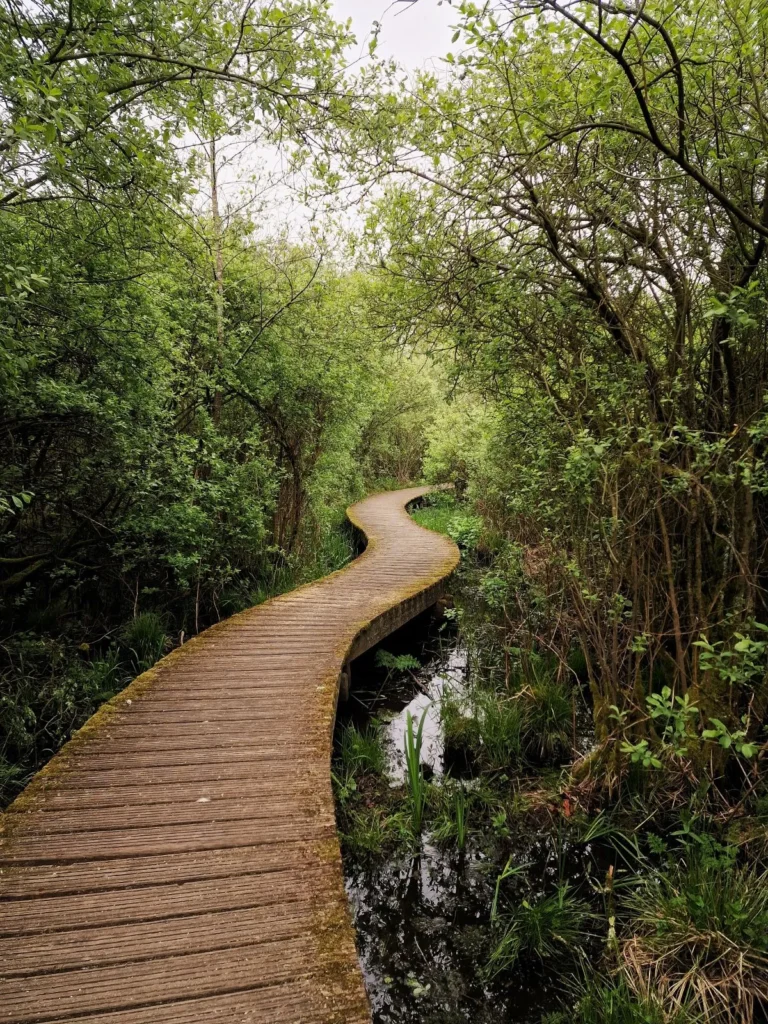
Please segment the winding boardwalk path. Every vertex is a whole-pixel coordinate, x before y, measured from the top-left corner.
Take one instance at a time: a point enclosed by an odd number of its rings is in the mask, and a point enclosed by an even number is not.
[[[425,491],[418,488],[373,496],[350,508],[349,516],[370,538],[365,554],[339,572],[228,619],[173,652],[97,713],[37,777],[4,816],[0,872],[0,1021],[96,1024],[332,1024],[363,1024],[370,1019],[343,885],[329,768],[338,684],[342,665],[431,603],[459,559],[453,543],[419,527],[407,515],[403,505]]]

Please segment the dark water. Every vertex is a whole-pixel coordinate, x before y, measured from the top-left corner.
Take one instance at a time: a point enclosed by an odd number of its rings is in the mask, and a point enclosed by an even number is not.
[[[484,970],[492,947],[489,924],[497,875],[511,855],[513,864],[526,865],[518,883],[529,897],[548,891],[560,880],[582,886],[594,866],[594,851],[588,846],[568,846],[546,820],[538,830],[529,824],[503,826],[501,835],[476,834],[469,837],[464,852],[438,847],[425,832],[420,851],[401,851],[372,860],[360,860],[345,851],[346,884],[356,926],[359,953],[376,1024],[450,1024],[454,1022],[540,1024],[542,1014],[562,1008],[564,988],[557,965],[534,958],[529,962],[521,959],[514,970],[490,980]],[[426,617],[421,617],[382,644],[389,653],[414,653],[424,667],[420,672],[390,675],[375,665],[375,651],[353,664],[350,702],[340,710],[340,724],[351,720],[361,728],[373,716],[384,719],[392,784],[403,783],[403,743],[406,710],[418,718],[426,711],[422,762],[437,781],[458,771],[443,744],[437,701],[447,688],[461,692],[468,684],[467,653],[444,625],[441,631]]]

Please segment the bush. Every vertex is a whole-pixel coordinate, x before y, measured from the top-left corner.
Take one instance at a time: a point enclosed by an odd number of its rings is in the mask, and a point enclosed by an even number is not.
[[[7,803],[26,782],[30,773],[35,770],[83,724],[105,699],[109,699],[130,680],[129,667],[122,663],[119,650],[115,645],[98,658],[86,644],[76,647],[62,638],[41,637],[31,633],[16,633],[3,642],[4,670],[0,672],[0,803]]]

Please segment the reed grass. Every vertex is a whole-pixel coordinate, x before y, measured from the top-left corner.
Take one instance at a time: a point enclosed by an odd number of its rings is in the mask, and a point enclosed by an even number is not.
[[[421,762],[421,755],[423,739],[423,730],[428,708],[425,708],[414,734],[414,719],[409,711],[406,715],[406,728],[404,736],[406,767],[406,780],[408,789],[412,828],[414,837],[418,837],[421,832],[427,797],[427,786]]]

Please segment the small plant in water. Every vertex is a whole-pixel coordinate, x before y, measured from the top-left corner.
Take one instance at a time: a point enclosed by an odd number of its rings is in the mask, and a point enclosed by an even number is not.
[[[379,667],[387,669],[389,673],[396,672],[416,671],[421,668],[421,664],[417,658],[412,655],[408,654],[395,655],[385,650],[381,649],[376,653],[375,664]]]
[[[622,978],[605,978],[603,971],[589,969],[583,981],[574,987],[571,1001],[576,1004],[567,1010],[548,1015],[542,1019],[542,1024],[694,1024],[694,1020],[683,1011],[669,1014],[653,994],[647,998],[639,998],[628,987]]]
[[[350,774],[354,776],[371,775],[383,775],[386,768],[386,756],[382,743],[378,723],[374,721],[360,730],[352,723],[345,725],[341,733],[340,746],[341,761],[344,774]]]
[[[431,838],[438,843],[454,843],[459,850],[465,849],[468,833],[467,821],[469,803],[465,789],[461,784],[455,788],[444,782],[442,786],[433,788],[430,794],[430,800],[435,799],[439,809],[437,814],[431,820]]]
[[[423,736],[423,730],[427,712],[426,707],[414,734],[414,719],[409,711],[406,715],[406,730],[404,736],[406,767],[406,774],[411,812],[411,820],[414,836],[418,837],[421,831],[423,816],[427,795],[427,787],[421,763],[421,755]]]
[[[520,696],[525,696],[524,728],[527,749],[534,751],[541,757],[547,759],[566,754],[570,750],[573,715],[573,693],[570,687],[554,678],[542,675]]]
[[[353,723],[346,724],[342,729],[339,744],[340,756],[331,775],[337,799],[343,805],[347,804],[359,790],[359,781],[366,777],[384,777],[386,769],[386,756],[381,740],[381,736],[378,722],[374,720],[360,731]]]
[[[408,821],[400,814],[389,815],[380,808],[363,806],[346,813],[341,827],[345,848],[359,857],[363,858],[380,856],[385,847],[407,842],[409,838]]]
[[[540,959],[552,958],[560,952],[577,949],[585,935],[585,925],[589,912],[586,904],[572,894],[568,883],[559,883],[553,893],[533,901],[524,898],[520,904],[513,908],[512,913],[501,918],[497,915],[497,921],[502,924],[503,932],[489,959],[488,974],[493,976],[514,966],[522,954],[534,955]]]

